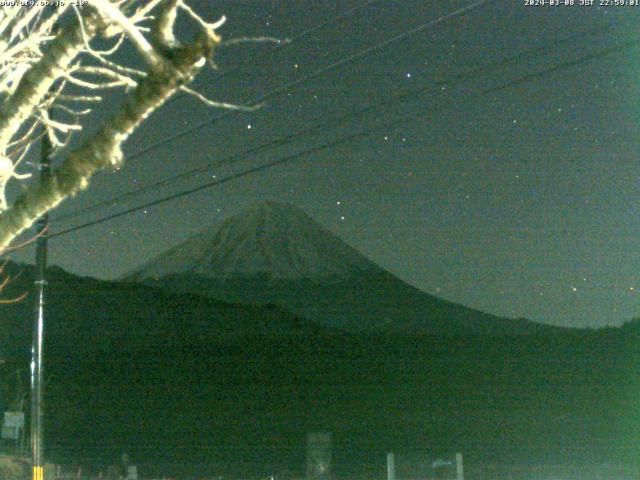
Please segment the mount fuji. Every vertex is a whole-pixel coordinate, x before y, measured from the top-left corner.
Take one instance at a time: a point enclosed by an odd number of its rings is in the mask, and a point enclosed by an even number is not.
[[[330,232],[300,209],[288,203],[264,202],[208,228],[154,258],[124,277],[125,281],[142,282],[170,290],[202,294],[226,301],[245,303],[266,303],[275,304],[316,323],[350,332],[372,333],[439,334],[455,335],[547,333],[558,329],[526,320],[501,318],[437,298],[409,285],[380,267]]]
[[[264,276],[271,280],[319,280],[329,278],[346,278],[350,275],[380,269],[358,252],[326,230],[301,210],[289,203],[265,202],[225,221],[220,225],[212,226],[155,258],[128,277],[134,279],[156,278],[178,273],[193,273],[217,279],[228,279]]]

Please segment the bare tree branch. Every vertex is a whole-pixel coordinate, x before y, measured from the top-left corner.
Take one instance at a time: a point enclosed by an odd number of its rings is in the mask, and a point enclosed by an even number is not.
[[[83,44],[83,37],[81,28],[79,24],[69,26],[51,42],[48,52],[23,75],[15,91],[0,107],[0,153],[4,152],[13,135],[18,131],[25,120],[30,117],[57,79],[63,76],[75,58],[81,51]],[[95,34],[97,27],[97,22],[87,22],[85,28],[89,35]]]
[[[122,146],[139,125],[179,90],[193,96],[209,106],[247,111],[259,106],[246,107],[212,100],[187,86],[212,56],[213,49],[223,41],[216,31],[227,19],[223,16],[216,22],[207,22],[182,0],[89,0],[86,8],[68,7],[45,10],[41,7],[0,9],[0,252],[7,250],[11,242],[42,215],[87,187],[93,174],[102,169],[119,168],[123,161]],[[25,182],[23,191],[10,205],[5,197],[7,182],[29,178],[30,174],[17,172],[16,168],[35,140],[47,134],[61,161],[45,182]],[[124,92],[124,101],[120,109],[95,132],[72,151],[69,146],[72,134],[80,132],[94,105],[102,100],[101,91],[116,88]],[[191,44],[181,44],[175,36],[174,25],[180,11],[193,21],[199,33]],[[122,63],[113,55],[125,44],[132,45],[146,65],[145,71]],[[114,40],[110,47],[93,47],[97,38]],[[253,41],[278,41],[264,37]],[[63,22],[58,22],[68,10]],[[57,111],[55,119],[50,114]]]
[[[6,210],[0,214],[0,249],[6,247],[13,238],[31,226],[37,218],[57,205],[66,198],[86,188],[92,175],[102,169],[118,165],[123,161],[121,146],[138,126],[173,94],[191,81],[211,54],[213,48],[221,39],[213,32],[205,31],[192,45],[176,47],[165,53],[161,65],[155,63],[128,97],[122,108],[80,148],[70,153],[46,182],[31,186]]]

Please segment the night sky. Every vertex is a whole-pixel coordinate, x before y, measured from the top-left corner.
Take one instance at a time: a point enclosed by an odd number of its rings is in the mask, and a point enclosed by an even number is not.
[[[640,131],[640,37],[637,33],[640,6],[577,6],[526,6],[524,0],[490,0],[462,16],[443,21],[271,97],[259,111],[230,115],[130,161],[121,171],[98,174],[87,192],[67,202],[51,216],[67,214],[139,187],[221,159],[407,91],[430,87],[428,93],[407,96],[406,100],[344,121],[232,165],[219,166],[146,194],[52,225],[53,233],[188,188],[367,129],[378,128],[374,133],[261,172],[164,204],[56,238],[50,241],[50,262],[77,274],[113,279],[210,224],[266,199],[295,203],[338,236],[405,281],[431,294],[494,314],[570,326],[617,325],[640,314]],[[474,1],[381,1],[239,0],[220,2],[195,0],[194,8],[212,20],[225,13],[229,22],[219,31],[227,40],[253,34],[289,38],[362,4],[355,13],[281,47],[268,44],[229,45],[214,58],[219,69],[203,72],[194,85],[199,91],[216,100],[247,104],[288,82],[303,78],[317,70],[462,7]],[[133,137],[124,152],[131,155],[167,137],[225,113],[181,96],[156,113]],[[511,62],[451,81],[456,76],[545,45],[549,47]],[[588,59],[487,93],[482,91],[591,55]],[[94,126],[118,103],[110,100],[92,120]],[[33,252],[15,254],[14,259],[30,260]]]

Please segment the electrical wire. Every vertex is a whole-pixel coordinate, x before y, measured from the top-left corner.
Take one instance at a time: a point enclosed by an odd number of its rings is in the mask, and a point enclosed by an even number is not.
[[[354,133],[309,149],[230,175],[222,179],[210,182],[173,194],[88,222],[50,234],[48,238],[55,238],[148,208],[196,193],[200,191],[238,179],[246,176],[255,173],[305,157],[311,154],[320,152],[336,146],[348,143],[358,138],[368,136],[383,129],[393,129],[412,120],[431,114],[433,112],[420,112],[392,121],[383,123],[375,127]],[[640,41],[636,40],[588,54],[588,55],[547,68],[481,91],[474,96],[479,97],[510,88],[516,85],[549,75],[584,63],[616,53],[622,49],[637,45]]]
[[[286,83],[254,99],[252,106],[258,106],[268,100],[278,96],[300,85],[365,57],[370,54],[386,47],[409,36],[442,23],[453,18],[458,18],[481,6],[490,0],[479,0],[473,3],[443,15],[435,19],[403,32],[381,42],[328,65],[298,79]],[[237,110],[230,110],[223,114],[203,121],[193,126],[169,136],[164,139],[139,150],[127,156],[129,162],[176,140],[199,130],[213,123],[241,113]]]
[[[341,115],[332,117],[311,127],[306,128],[246,150],[186,171],[108,199],[100,201],[86,207],[58,217],[51,222],[56,223],[66,221],[107,206],[111,206],[123,200],[144,194],[159,187],[163,187],[215,167],[233,164],[244,159],[249,155],[254,155],[268,149],[284,145],[301,137],[317,132],[324,128],[387,106],[398,100],[404,100],[419,94],[437,90],[443,86],[448,86],[472,77],[512,65],[526,58],[533,56],[567,42],[574,41],[589,35],[595,35],[610,30],[611,24],[568,36],[521,52],[498,61],[457,74],[447,81],[436,81],[435,84],[408,91],[402,91],[381,102]]]
[[[282,93],[309,80],[324,74],[327,72],[345,65],[404,38],[432,26],[437,25],[449,19],[461,16],[489,1],[490,0],[479,0],[479,1],[443,15],[433,20],[396,35],[390,38],[331,64],[299,79],[287,83],[255,99],[254,104],[257,104]],[[201,122],[191,127],[152,144],[132,154],[127,156],[127,161],[130,163],[137,158],[198,130],[213,122],[220,120],[239,113],[238,111],[229,111],[224,114]],[[65,219],[75,218],[77,215],[72,213],[58,218],[54,221],[61,221]]]
[[[250,64],[254,67],[256,61],[261,61],[273,55],[280,53],[299,39],[318,31],[334,23],[338,22],[347,18],[357,11],[366,8],[380,0],[369,0],[364,3],[356,6],[332,18],[319,23],[299,32],[292,36],[287,37],[277,45],[277,47],[269,50],[263,54],[255,57]],[[244,65],[238,65],[220,73],[215,79],[218,80],[225,78],[243,69]],[[169,99],[165,104],[165,106],[174,102],[174,101],[190,97],[186,94],[178,94]]]

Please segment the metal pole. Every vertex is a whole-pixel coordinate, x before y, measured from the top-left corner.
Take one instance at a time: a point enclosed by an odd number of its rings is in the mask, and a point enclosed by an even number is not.
[[[464,480],[464,472],[463,461],[463,457],[462,453],[456,453],[456,479],[459,480]]]
[[[43,435],[43,357],[45,290],[46,283],[45,274],[47,262],[47,231],[49,220],[48,214],[45,214],[37,220],[37,232],[35,278],[34,284],[36,301],[35,316],[33,326],[33,330],[31,358],[31,419],[30,423],[32,459],[32,480],[43,480],[43,452],[44,448]],[[40,171],[39,180],[42,184],[49,180],[51,173],[51,160],[52,146],[47,134],[44,134],[41,144]]]
[[[395,457],[394,453],[387,453],[387,480],[395,480]]]

